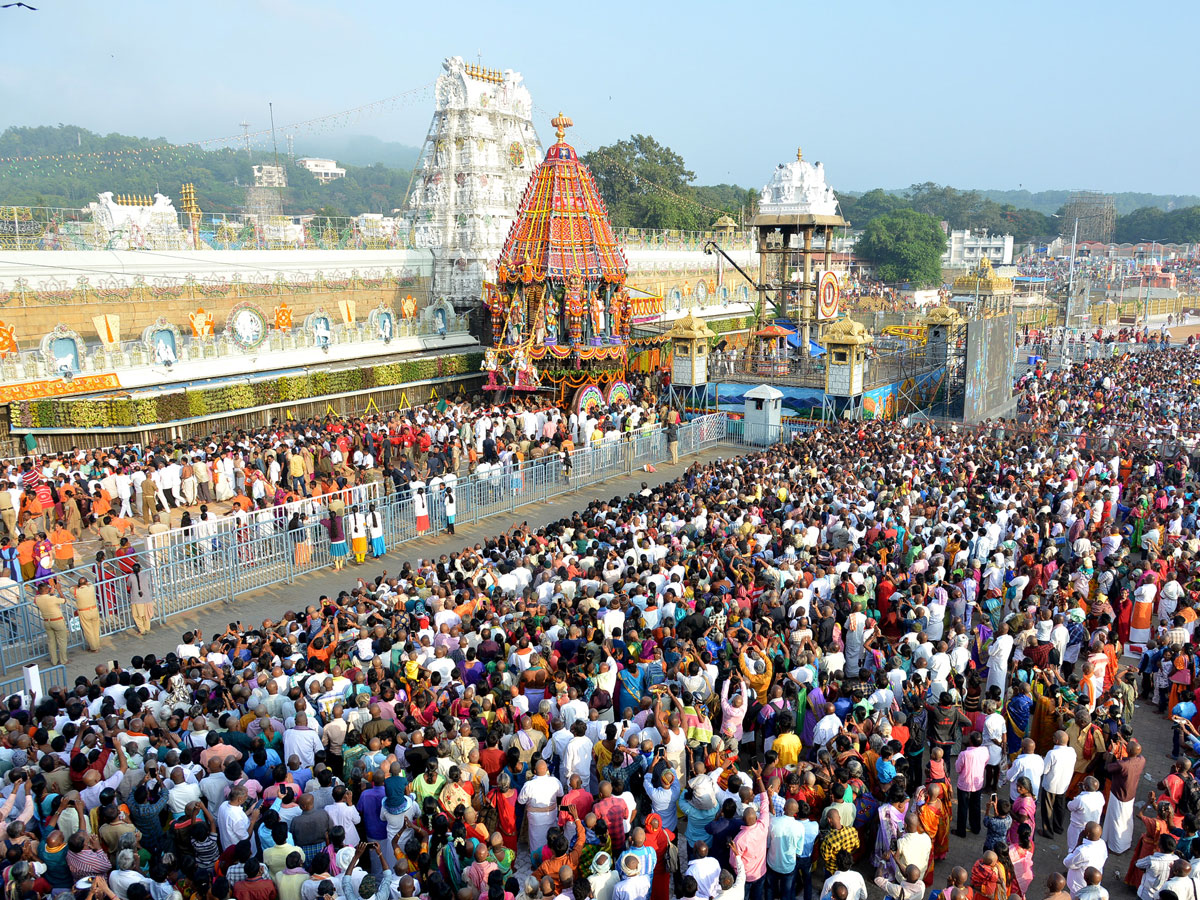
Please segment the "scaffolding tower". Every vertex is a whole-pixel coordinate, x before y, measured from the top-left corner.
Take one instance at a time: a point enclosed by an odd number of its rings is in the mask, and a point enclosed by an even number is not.
[[[1073,236],[1076,219],[1078,222],[1078,240],[1111,243],[1115,232],[1116,216],[1115,204],[1112,196],[1093,191],[1074,191],[1069,196],[1059,217],[1059,225],[1065,238],[1069,239]]]

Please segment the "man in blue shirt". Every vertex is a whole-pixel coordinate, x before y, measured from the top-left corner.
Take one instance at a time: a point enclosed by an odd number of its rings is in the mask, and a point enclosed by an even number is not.
[[[897,772],[894,764],[892,761],[894,754],[893,748],[885,744],[880,750],[880,754],[875,766],[878,781],[881,786],[888,786],[896,776]]]
[[[797,801],[789,799],[784,806],[784,815],[771,818],[766,861],[769,894],[776,900],[795,900],[795,883],[799,851],[803,848],[805,832],[803,825],[796,819],[799,809]]]
[[[811,864],[819,829],[818,823],[810,819],[812,812],[811,805],[807,802],[802,800],[797,803],[797,814],[802,833],[802,839],[796,850],[797,862],[797,875],[803,888],[804,900],[812,900]]]

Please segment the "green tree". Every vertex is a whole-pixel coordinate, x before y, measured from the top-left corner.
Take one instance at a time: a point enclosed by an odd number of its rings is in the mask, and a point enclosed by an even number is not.
[[[876,276],[888,283],[907,282],[919,287],[938,285],[942,282],[941,257],[946,247],[946,236],[935,217],[908,209],[900,209],[893,213],[877,217],[868,223],[856,245],[855,254],[873,263]]]
[[[694,172],[688,169],[682,157],[649,135],[634,135],[629,139],[599,148],[581,158],[593,173],[615,226],[624,227],[699,229],[710,224],[699,201],[693,199]]]
[[[870,221],[879,216],[889,214],[900,208],[905,208],[909,205],[905,198],[887,192],[880,188],[875,188],[857,197],[846,195],[838,195],[839,205],[843,216],[857,228],[865,227]]]

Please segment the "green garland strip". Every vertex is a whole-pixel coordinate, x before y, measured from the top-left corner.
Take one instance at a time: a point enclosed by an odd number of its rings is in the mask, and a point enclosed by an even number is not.
[[[322,370],[247,384],[237,384],[166,394],[148,398],[75,399],[69,398],[17,402],[9,405],[11,427],[15,430],[34,428],[130,428],[142,425],[152,425],[281,403],[306,401],[324,396],[399,385],[436,378],[479,372],[483,353],[469,353],[333,371]]]

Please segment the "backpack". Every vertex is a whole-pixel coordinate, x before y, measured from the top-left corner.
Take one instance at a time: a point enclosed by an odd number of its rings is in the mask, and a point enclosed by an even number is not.
[[[1200,784],[1194,776],[1189,773],[1181,778],[1183,786],[1179,806],[1179,811],[1185,815],[1195,815],[1200,813]]]
[[[923,752],[928,744],[928,712],[922,708],[909,714],[907,721],[909,732],[909,738],[906,744],[907,751],[915,756],[917,747]]]
[[[500,827],[499,813],[491,799],[491,794],[480,797],[480,804],[478,812],[480,821],[490,834],[499,831]]]

